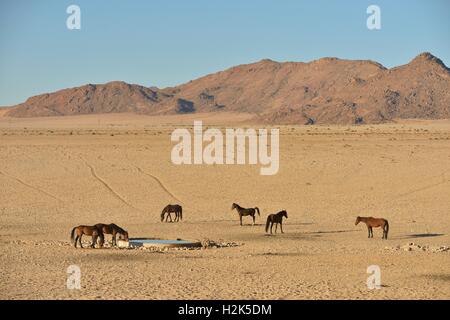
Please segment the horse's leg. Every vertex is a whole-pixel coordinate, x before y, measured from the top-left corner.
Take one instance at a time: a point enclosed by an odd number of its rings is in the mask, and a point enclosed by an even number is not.
[[[272,234],[273,223],[274,225],[273,221],[269,222],[271,223],[270,228],[270,233]]]
[[[370,229],[371,238],[373,238],[373,229],[371,226]]]
[[[74,247],[77,248],[77,244],[79,236],[77,235],[74,242]]]
[[[368,232],[368,238],[370,238],[370,228],[371,227],[367,226]]]
[[[117,233],[113,232],[112,237],[112,246],[116,246],[116,234]]]
[[[253,227],[255,224],[255,215],[252,216],[253,220]]]
[[[282,225],[282,222],[281,220],[280,225],[281,233],[285,233],[283,231]]]
[[[95,248],[95,244],[97,240],[97,236],[93,234],[92,237],[92,243],[90,247],[93,248]]]
[[[83,235],[82,233],[79,237],[79,243],[81,248],[83,248],[82,241],[82,235]]]
[[[240,218],[240,226],[242,226],[243,225],[242,220],[242,216],[243,215],[239,214]]]
[[[104,234],[102,233],[103,234],[99,235],[100,240],[99,247],[102,248],[103,248],[104,242]]]

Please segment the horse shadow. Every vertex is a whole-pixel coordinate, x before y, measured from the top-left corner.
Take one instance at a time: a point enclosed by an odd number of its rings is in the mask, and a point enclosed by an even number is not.
[[[333,230],[331,231],[325,231],[303,232],[291,232],[287,231],[286,230],[284,234],[279,233],[275,234],[266,233],[265,236],[268,237],[279,235],[283,237],[284,239],[297,240],[309,240],[313,241],[319,238],[321,238],[327,235],[328,234],[334,234],[352,232],[356,232],[359,230]]]
[[[431,279],[438,280],[448,282],[450,281],[450,274],[434,274],[430,275],[426,274],[421,276],[427,278],[433,278]]]
[[[250,223],[243,223],[242,227],[253,227],[260,226],[264,226],[264,224],[260,223],[255,223],[254,225]]]
[[[257,253],[256,256],[275,257],[279,256],[286,257],[294,257],[303,256],[307,256],[308,254],[301,252],[264,252],[262,253]]]
[[[317,238],[319,238],[323,236],[319,234],[308,233],[302,232],[291,232],[285,231],[285,233],[281,233],[279,232],[271,234],[270,233],[266,233],[265,232],[264,237],[282,237],[283,239],[294,240],[300,240],[298,239],[305,240],[314,240]]]
[[[400,237],[398,238],[401,239],[410,239],[423,238],[436,237],[443,236],[446,234],[436,233],[423,233],[421,234],[411,234]]]
[[[307,234],[333,234],[344,233],[353,232],[357,232],[360,230],[336,230],[326,231],[322,231],[318,230],[320,231],[308,232],[304,232]]]

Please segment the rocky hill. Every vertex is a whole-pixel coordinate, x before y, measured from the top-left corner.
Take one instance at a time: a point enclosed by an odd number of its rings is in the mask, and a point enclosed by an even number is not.
[[[252,113],[259,121],[281,124],[346,124],[379,123],[401,118],[412,118],[433,119],[450,118],[450,71],[442,61],[429,53],[422,53],[405,65],[388,69],[376,62],[363,60],[345,60],[334,58],[324,58],[307,63],[299,62],[287,62],[281,63],[270,60],[263,60],[255,63],[237,66],[218,73],[211,74],[176,87],[161,89],[118,82],[96,85],[87,85],[32,97],[6,112],[6,116],[16,117],[59,116],[83,114],[129,112],[145,114],[163,114],[230,111]]]

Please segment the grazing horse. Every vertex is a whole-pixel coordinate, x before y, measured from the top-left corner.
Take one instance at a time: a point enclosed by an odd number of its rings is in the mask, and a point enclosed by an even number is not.
[[[81,239],[83,235],[87,235],[92,237],[92,243],[90,247],[94,249],[98,238],[100,238],[100,247],[102,247],[103,246],[104,238],[102,231],[95,226],[88,226],[82,225],[75,227],[72,229],[70,238],[72,243],[73,243],[76,249],[77,245],[77,241],[82,249],[83,248]],[[76,238],[75,236],[76,233]]]
[[[281,232],[282,233],[284,233],[282,227],[282,221],[283,217],[288,218],[287,212],[284,210],[281,211],[275,214],[271,214],[267,217],[266,228],[265,226],[265,231],[268,232],[269,226],[270,224],[270,232],[272,235],[272,228],[275,223],[276,228],[275,231],[276,234],[278,224],[280,224]]]
[[[236,209],[239,215],[240,220],[240,224],[242,227],[242,217],[245,216],[252,216],[253,220],[253,225],[255,225],[255,213],[257,212],[260,217],[260,211],[258,207],[252,208],[243,208],[237,204],[235,203],[233,203],[231,209],[232,210]]]
[[[170,218],[170,222],[172,222],[172,218],[171,215],[172,211],[176,215],[174,221],[175,222],[182,220],[182,208],[181,206],[176,204],[174,205],[169,204],[162,210],[161,215],[161,223],[162,221],[163,223],[165,214],[167,213],[166,220],[165,220],[167,223],[167,219]]]
[[[358,225],[359,222],[363,222],[367,225],[368,231],[368,238],[373,238],[373,232],[372,228],[375,227],[381,227],[383,230],[383,234],[382,239],[387,239],[389,230],[389,224],[387,220],[382,218],[364,217],[362,217],[358,216],[355,221],[355,225]]]
[[[102,231],[103,234],[111,234],[112,236],[112,246],[116,246],[116,235],[119,234],[119,240],[125,239],[123,240],[128,241],[129,237],[128,236],[128,232],[120,227],[113,223],[109,224],[104,224],[100,223],[95,225],[98,229]],[[100,240],[103,242],[104,238]],[[103,243],[101,243],[101,246],[103,246]]]

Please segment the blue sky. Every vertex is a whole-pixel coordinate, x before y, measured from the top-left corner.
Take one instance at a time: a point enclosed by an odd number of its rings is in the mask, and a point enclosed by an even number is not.
[[[0,5],[0,105],[6,106],[22,102],[33,95],[88,83],[102,83],[115,80],[160,87],[173,86],[212,72],[219,71],[234,65],[253,62],[266,58],[281,61],[308,61],[327,56],[351,59],[371,59],[390,67],[406,63],[419,53],[429,50],[450,66],[450,2],[446,0],[399,0],[393,1],[367,0],[318,0],[312,1],[290,0],[146,0],[109,1],[93,0],[1,0]],[[370,31],[366,26],[366,8],[372,4],[380,5],[382,29]],[[76,3],[81,9],[81,30],[68,30],[66,26],[66,7]]]

